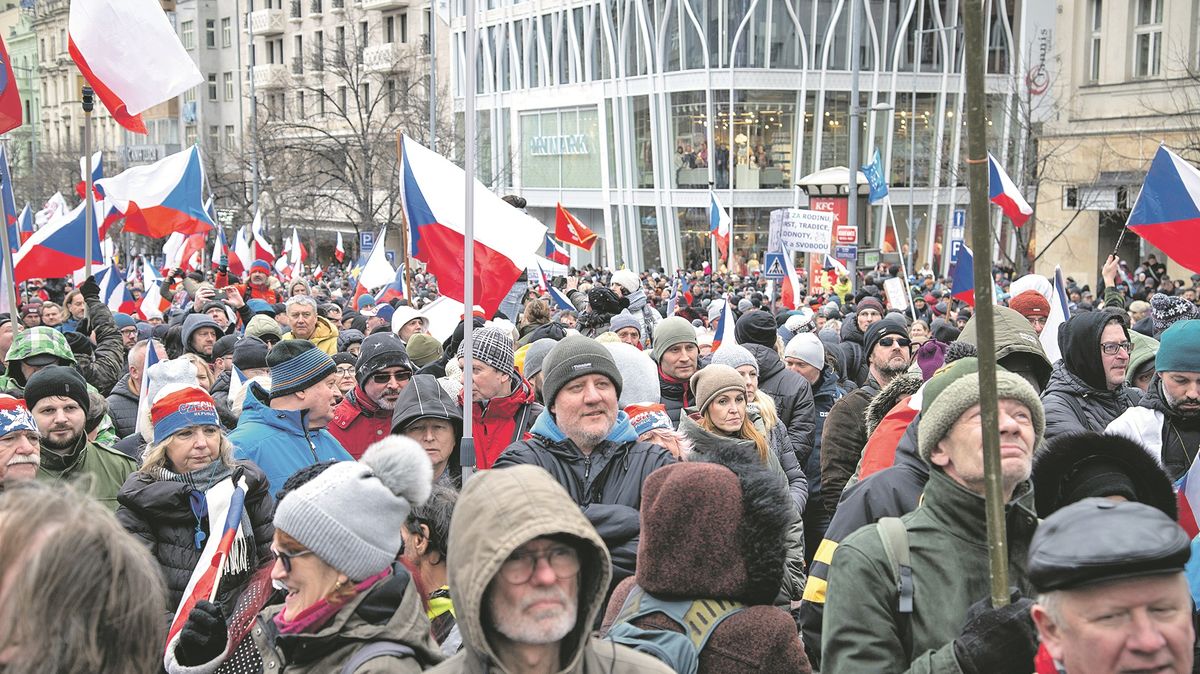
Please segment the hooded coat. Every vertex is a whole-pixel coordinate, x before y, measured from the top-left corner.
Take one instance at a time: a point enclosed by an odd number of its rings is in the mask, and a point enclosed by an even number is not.
[[[462,436],[463,418],[462,410],[432,375],[415,375],[397,400],[391,419],[393,434],[400,434],[410,424],[418,419],[431,417],[449,420],[455,431],[454,448],[443,473],[435,479],[435,483],[458,489],[461,478],[459,451]]]
[[[504,451],[494,464],[494,468],[526,464],[541,466],[563,486],[608,547],[612,560],[615,582],[634,573],[640,529],[639,513],[642,485],[646,477],[657,468],[676,462],[667,450],[655,444],[640,441],[625,412],[619,411],[607,438],[586,457],[558,426],[550,411],[545,408],[537,418],[529,439],[515,442]]]
[[[589,522],[586,509],[581,511],[572,497],[542,471],[525,465],[481,474],[466,484],[451,522],[447,568],[464,650],[429,672],[434,673],[517,674],[503,666],[485,628],[484,607],[487,588],[513,550],[537,537],[564,536],[575,541],[582,565],[578,578],[578,609],[575,627],[561,642],[560,672],[574,674],[622,674],[672,672],[663,663],[649,656],[591,636],[592,627],[602,607],[610,585],[612,562],[605,542]]]
[[[1102,367],[1100,341],[1105,325],[1116,316],[1107,312],[1083,312],[1075,316],[1060,328],[1059,343],[1064,359],[1055,364],[1049,381],[1041,395],[1046,417],[1045,441],[1060,434],[1083,430],[1101,431],[1128,409],[1141,401],[1141,392],[1123,383],[1116,389],[1108,389],[1106,375]],[[1122,324],[1127,340],[1129,331]]]
[[[191,341],[196,331],[204,327],[210,327],[214,329],[218,337],[223,334],[222,330],[214,320],[206,314],[200,313],[190,313],[183,321],[181,332],[181,339],[184,346],[184,352],[198,355],[206,362],[211,363],[213,359],[211,352],[205,354],[194,348]]]
[[[856,314],[849,314],[843,319],[839,335],[840,339],[841,360],[847,378],[853,381],[860,387],[865,385],[869,376],[869,363],[866,357],[864,341],[865,337],[864,332],[858,328]]]
[[[806,463],[813,449],[816,424],[816,411],[813,401],[812,387],[802,375],[787,369],[776,350],[758,344],[747,344],[743,346],[755,357],[759,370],[758,389],[772,397],[776,405],[779,418],[784,424],[796,455],[802,465]]]
[[[728,600],[744,604],[746,608],[720,623],[699,655],[699,674],[715,674],[727,672],[803,673],[811,671],[791,618],[773,606],[770,589],[781,581],[787,544],[780,532],[791,515],[781,501],[778,479],[760,463],[722,454],[701,460],[718,464],[724,468],[677,465],[664,468],[648,478],[643,508],[644,546],[636,577],[623,580],[610,599],[601,632],[606,633],[617,620],[629,592],[637,587],[657,597]],[[706,508],[706,504],[693,505],[689,499],[691,489],[720,489],[722,493],[707,503],[702,536],[676,536],[672,533],[695,528],[698,508]],[[633,621],[638,628],[680,631],[680,626],[655,614]]]

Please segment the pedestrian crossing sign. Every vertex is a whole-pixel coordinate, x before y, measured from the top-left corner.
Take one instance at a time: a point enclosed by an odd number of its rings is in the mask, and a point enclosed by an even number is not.
[[[777,252],[775,253],[765,253],[763,264],[763,277],[769,280],[783,280],[787,275],[785,264],[785,254]]]

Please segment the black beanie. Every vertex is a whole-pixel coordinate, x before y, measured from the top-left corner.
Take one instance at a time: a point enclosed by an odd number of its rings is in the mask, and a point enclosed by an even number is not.
[[[414,367],[401,340],[396,334],[389,331],[373,334],[368,337],[362,342],[360,354],[357,359],[355,377],[359,386],[363,386],[369,376],[384,368],[398,366],[405,368],[410,372],[414,371]]]
[[[48,366],[36,372],[30,377],[24,390],[27,407],[32,411],[41,399],[52,396],[60,396],[70,398],[79,404],[86,414],[90,409],[90,401],[86,383],[81,374],[72,367],[64,366]]]
[[[243,336],[233,347],[233,365],[241,370],[268,368],[267,357],[269,349],[264,341],[254,336]]]
[[[75,331],[68,331],[63,334],[71,350],[74,355],[92,355],[95,350],[95,345],[90,338],[85,335]]]
[[[871,324],[866,331],[864,338],[864,353],[868,359],[874,348],[882,337],[893,335],[908,338],[907,328],[903,319],[889,315],[883,319]]]
[[[623,385],[623,379],[610,352],[603,344],[581,335],[571,335],[558,342],[545,357],[542,367],[543,380],[543,397],[548,407],[552,406],[559,391],[571,381],[579,377],[591,374],[600,374],[606,376],[614,383],[619,398]]]
[[[735,325],[735,338],[739,344],[758,344],[768,348],[774,348],[779,337],[775,321],[768,312],[761,310],[751,310],[738,319]]]

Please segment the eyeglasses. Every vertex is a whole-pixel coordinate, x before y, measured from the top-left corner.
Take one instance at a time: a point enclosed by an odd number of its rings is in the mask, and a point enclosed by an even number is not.
[[[910,347],[912,343],[910,339],[904,338],[882,337],[877,343],[885,347],[891,347],[896,344],[903,348]]]
[[[1048,317],[1031,316],[1026,318],[1031,325],[1035,326],[1039,325],[1044,326],[1048,323]]]
[[[353,376],[355,370],[354,366],[347,366],[343,367],[337,367],[336,370],[337,375],[342,376]]]
[[[377,384],[386,384],[394,378],[399,383],[403,383],[411,379],[411,372],[401,372],[399,373],[376,373],[371,376],[371,380]]]
[[[1118,353],[1118,351],[1123,350],[1127,353],[1131,352],[1132,344],[1128,340],[1123,342],[1105,342],[1100,345],[1103,353],[1106,355],[1114,355]]]
[[[286,552],[278,550],[272,547],[271,550],[281,563],[286,573],[292,573],[292,559],[303,556],[313,554],[313,550],[307,550],[299,552]]]
[[[566,546],[555,546],[542,553],[524,552],[515,552],[505,561],[500,570],[502,578],[507,582],[513,585],[520,585],[529,582],[541,559],[546,559],[558,579],[563,580],[576,576],[580,569],[580,562],[577,551],[573,548]]]

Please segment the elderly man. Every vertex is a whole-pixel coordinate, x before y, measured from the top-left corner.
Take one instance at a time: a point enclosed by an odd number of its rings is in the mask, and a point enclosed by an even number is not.
[[[690,378],[699,368],[700,349],[695,328],[684,318],[675,316],[662,320],[654,330],[651,357],[658,365],[661,400],[673,424],[678,425],[682,409],[695,403],[690,386]]]
[[[626,310],[610,319],[610,330],[623,342],[642,349],[642,345],[641,322]]]
[[[1186,674],[1193,671],[1195,637],[1191,601],[1184,571],[1191,549],[1190,540],[1181,527],[1156,508],[1145,504],[1089,498],[1058,510],[1042,523],[1032,541],[1028,560],[1029,578],[1039,595],[1030,612],[1045,651],[1052,660],[1056,672],[1067,674],[1116,674],[1120,672],[1156,672]]]
[[[433,674],[486,671],[588,674],[666,673],[673,671],[659,660],[591,635],[594,623],[605,602],[612,575],[610,557],[604,541],[561,486],[543,471],[529,466],[484,472],[469,480],[458,501],[449,530],[448,583],[453,588],[456,614],[464,645],[458,654],[429,671]]]
[[[1139,404],[1128,409],[1108,425],[1107,432],[1122,435],[1138,442],[1158,458],[1173,481],[1186,474],[1195,459],[1196,448],[1200,446],[1200,319],[1178,321],[1162,333],[1154,365],[1156,372],[1147,392]]]
[[[918,452],[933,467],[919,508],[899,519],[888,518],[850,534],[831,555],[821,643],[823,673],[958,671],[992,671],[974,660],[980,653],[955,642],[981,638],[962,632],[971,605],[989,596],[990,580],[986,528],[978,360],[965,357],[936,374],[924,387]],[[1029,479],[1033,455],[1044,429],[1044,417],[1036,391],[1023,378],[1000,369],[997,374],[1002,492],[1006,503],[1010,582],[1023,592],[1030,591],[1024,568],[1027,550],[1037,522]],[[908,554],[909,563],[889,561],[903,559]]]
[[[270,351],[267,357],[271,379],[271,387],[269,392],[255,382],[249,384],[237,429],[228,437],[236,449],[236,458],[252,461],[262,469],[273,489],[280,489],[288,477],[299,469],[327,460],[345,461],[353,459],[326,429],[342,396],[336,385],[337,379],[335,363],[328,355],[306,340],[295,339],[282,342]]]
[[[1141,392],[1127,385],[1125,377],[1132,347],[1127,327],[1127,318],[1123,312],[1091,311],[1077,314],[1060,328],[1059,338],[1063,359],[1054,365],[1050,380],[1041,394],[1046,416],[1046,435],[1048,439],[1066,433],[1104,428],[1128,409],[1141,401]]]
[[[514,362],[514,347],[509,332],[493,327],[486,327],[472,332],[473,375],[472,402],[469,406],[472,414],[477,467],[481,469],[490,468],[505,449],[514,442],[521,440],[534,424],[543,408],[536,401],[532,386],[516,372]],[[465,342],[459,344],[457,352],[458,366],[464,367]],[[468,407],[461,390],[458,395],[458,403],[464,410]]]
[[[117,506],[117,495],[127,476],[138,468],[137,463],[131,458],[113,449],[87,441],[84,425],[91,405],[86,381],[75,369],[64,366],[50,366],[36,372],[31,376],[25,389],[25,400],[37,424],[40,435],[40,450],[41,460],[37,479],[44,481],[70,480],[83,475],[92,476],[91,494],[115,513]]]
[[[123,438],[135,432],[142,374],[150,341],[146,340],[136,343],[127,356],[128,371],[116,384],[107,399],[109,415],[113,423],[116,434]],[[160,342],[153,342],[158,360],[166,360],[168,355]]]
[[[36,424],[24,401],[5,395],[0,395],[0,493],[4,490],[4,483],[33,480],[37,476],[40,460],[40,433]]]
[[[397,307],[392,317],[392,331],[397,334],[403,343],[407,346],[409,340],[414,334],[428,333],[429,321],[420,311],[409,305]]]
[[[617,406],[624,380],[606,346],[580,335],[572,335],[557,343],[543,362],[545,407],[533,427],[530,439],[514,443],[496,460],[495,468],[519,464],[540,465],[568,490],[573,500],[598,530],[613,557],[615,583],[633,573],[637,549],[642,482],[656,468],[675,462],[669,451],[657,445],[640,442],[627,414]]]
[[[286,315],[291,331],[283,336],[284,340],[298,339],[310,341],[329,356],[338,352],[337,345],[338,329],[325,318],[318,315],[318,304],[312,297],[305,295],[298,295],[289,299],[286,304]]]
[[[356,385],[337,406],[329,431],[355,460],[360,458],[368,446],[389,434],[392,428],[393,411],[403,390],[409,383],[415,369],[398,337],[389,331],[369,336],[362,344],[362,350],[356,361],[355,374]]]

